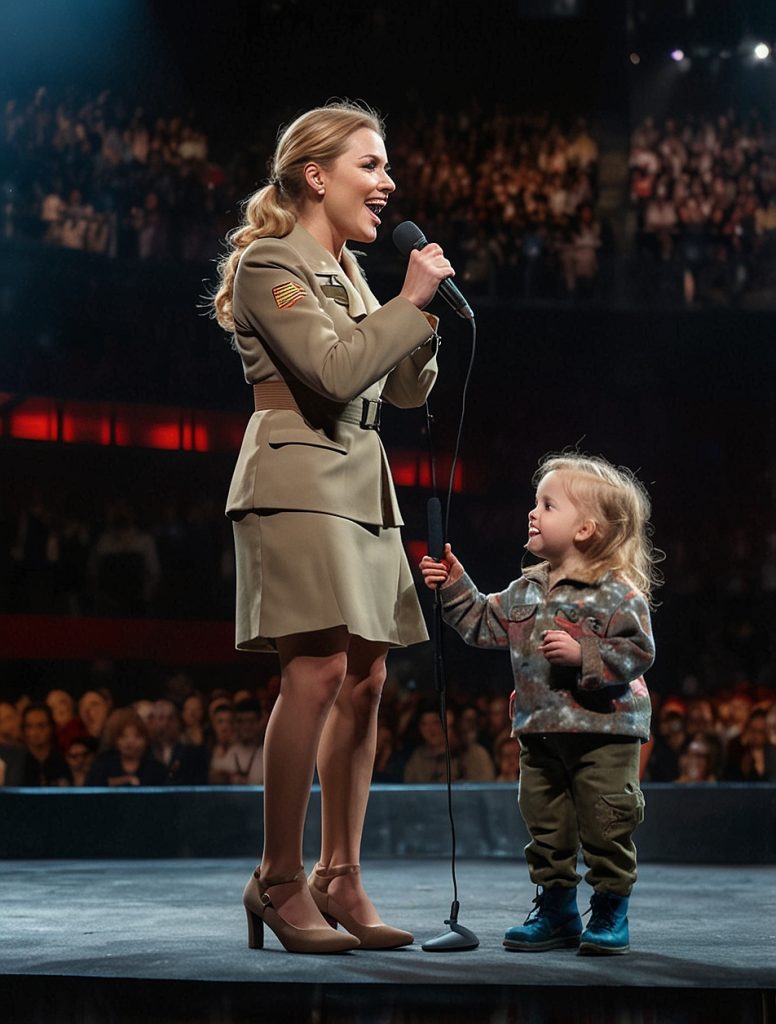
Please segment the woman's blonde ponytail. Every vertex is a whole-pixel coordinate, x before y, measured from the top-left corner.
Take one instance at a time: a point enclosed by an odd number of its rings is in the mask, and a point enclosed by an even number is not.
[[[270,183],[253,194],[245,204],[243,222],[227,235],[227,243],[230,250],[219,259],[218,266],[220,285],[213,299],[214,315],[220,326],[229,331],[233,331],[235,327],[232,308],[234,281],[240,257],[245,248],[260,237],[283,237],[291,231],[296,221],[295,213],[282,205],[280,185],[276,183]]]

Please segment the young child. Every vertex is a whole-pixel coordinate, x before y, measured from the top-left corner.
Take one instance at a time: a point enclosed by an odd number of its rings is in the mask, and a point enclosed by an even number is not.
[[[529,514],[527,551],[542,559],[499,594],[481,595],[447,544],[441,562],[425,556],[420,564],[426,586],[439,589],[444,618],[472,646],[509,647],[515,681],[512,699],[513,734],[521,743],[519,806],[532,840],[524,850],[537,895],[524,925],[507,929],[503,945],[510,950],[535,951],[577,946],[580,953],[617,954],[629,951],[628,901],[636,876],[636,852],[631,833],[643,818],[644,800],[639,785],[639,748],[649,738],[650,699],[642,676],[655,657],[648,604],[652,589],[658,582],[657,557],[649,537],[650,499],[633,474],[598,457],[564,454],[544,459],[535,475],[536,505]],[[592,887],[591,916],[584,931],[576,900],[578,847],[588,868],[586,880]]]

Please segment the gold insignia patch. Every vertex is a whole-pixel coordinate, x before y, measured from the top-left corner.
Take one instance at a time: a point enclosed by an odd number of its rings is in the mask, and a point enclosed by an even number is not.
[[[290,281],[283,284],[276,286],[271,290],[278,309],[284,309],[289,308],[296,304],[305,294],[304,288]]]

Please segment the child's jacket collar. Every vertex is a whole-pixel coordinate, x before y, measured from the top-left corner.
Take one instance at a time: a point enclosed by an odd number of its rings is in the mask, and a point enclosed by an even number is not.
[[[591,571],[590,576],[579,573],[573,576],[565,577],[558,580],[554,585],[556,587],[562,584],[578,587],[599,586],[615,575],[610,569],[602,574]],[[528,581],[538,583],[545,591],[549,589],[549,563],[545,561],[537,564],[533,564],[523,568],[522,574]]]

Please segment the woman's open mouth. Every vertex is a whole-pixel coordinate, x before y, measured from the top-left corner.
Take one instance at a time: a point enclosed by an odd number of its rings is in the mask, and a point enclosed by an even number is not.
[[[374,219],[377,225],[381,224],[380,216],[379,215],[385,207],[385,202],[377,201],[372,201],[365,204],[371,215]]]

